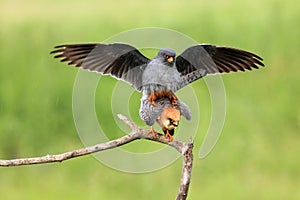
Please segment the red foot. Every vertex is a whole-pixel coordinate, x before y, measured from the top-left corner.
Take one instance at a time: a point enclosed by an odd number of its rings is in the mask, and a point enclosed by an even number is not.
[[[153,135],[153,139],[156,140],[157,136],[157,135],[153,127],[151,125],[151,128],[148,133],[148,134],[152,134]]]
[[[156,101],[157,97],[155,93],[151,93],[150,95],[149,93],[148,99],[150,103],[154,106],[156,106]]]
[[[171,99],[170,98],[172,106],[177,106],[177,98],[174,94]]]
[[[148,99],[150,103],[154,106],[156,106],[156,100],[163,97],[167,97],[170,101],[172,105],[172,106],[176,106],[177,105],[177,101],[178,99],[176,95],[172,92],[167,90],[168,91],[157,91],[148,95]]]
[[[169,138],[169,142],[172,142],[173,141],[173,137],[172,136],[167,129],[165,136]]]

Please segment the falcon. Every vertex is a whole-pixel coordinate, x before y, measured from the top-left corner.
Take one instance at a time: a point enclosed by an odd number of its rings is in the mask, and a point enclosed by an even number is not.
[[[201,44],[189,47],[177,56],[174,50],[167,48],[160,49],[156,56],[152,59],[146,57],[137,49],[130,45],[121,43],[105,44],[99,43],[97,44],[71,44],[56,46],[52,53],[63,62],[79,67],[83,69],[100,73],[104,75],[109,75],[122,80],[128,83],[138,91],[142,93],[140,115],[144,122],[149,125],[157,121],[162,127],[166,135],[171,134],[166,123],[162,122],[164,118],[168,118],[167,113],[169,112],[164,113],[167,107],[172,108],[179,111],[180,115],[183,115],[182,107],[183,103],[176,97],[175,92],[187,85],[207,75],[252,70],[264,65],[261,57],[253,53],[235,48]],[[149,123],[147,117],[141,116],[141,111],[144,107],[148,113],[157,112],[160,114],[156,118]],[[164,103],[167,98],[171,104],[163,108],[157,108],[162,98]],[[150,110],[148,106],[142,106],[149,101],[152,106]],[[174,123],[171,127],[177,127]]]

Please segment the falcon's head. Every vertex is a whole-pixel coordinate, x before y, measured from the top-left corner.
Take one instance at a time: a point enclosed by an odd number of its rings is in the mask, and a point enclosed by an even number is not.
[[[158,53],[156,57],[156,59],[158,59],[165,64],[169,66],[173,66],[174,62],[175,62],[175,58],[176,54],[175,51],[169,48],[163,48],[165,49],[161,49]]]
[[[180,111],[174,108],[166,108],[162,113],[159,120],[161,125],[163,129],[171,130],[175,129],[179,125],[180,117]]]

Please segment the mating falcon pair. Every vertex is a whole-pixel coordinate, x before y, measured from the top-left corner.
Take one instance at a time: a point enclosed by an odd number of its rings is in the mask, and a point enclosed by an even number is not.
[[[258,69],[259,66],[264,66],[260,57],[252,53],[243,50],[227,47],[223,47],[211,45],[197,45],[189,47],[176,57],[175,51],[169,48],[161,49],[153,60],[146,57],[134,47],[127,44],[117,43],[111,44],[73,44],[56,46],[54,51],[50,52],[56,54],[54,58],[61,58],[61,61],[90,71],[98,72],[104,75],[109,75],[127,82],[138,91],[142,93],[141,104],[139,112],[141,118],[147,125],[152,127],[155,121],[159,124],[166,136],[172,141],[174,130],[178,125],[180,120],[180,115],[184,116],[187,120],[191,120],[191,112],[188,106],[181,101],[175,94],[175,92],[187,85],[207,75],[212,74],[225,73]],[[155,134],[153,128],[151,128],[153,134]]]

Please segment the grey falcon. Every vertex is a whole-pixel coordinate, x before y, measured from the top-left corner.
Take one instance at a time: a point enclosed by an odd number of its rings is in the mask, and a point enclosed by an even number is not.
[[[259,66],[265,66],[262,62],[262,58],[255,54],[235,48],[211,45],[201,44],[189,47],[176,57],[175,51],[169,48],[164,48],[159,51],[155,58],[151,59],[147,58],[137,49],[130,45],[121,43],[105,44],[100,43],[96,44],[70,44],[57,46],[51,53],[56,54],[54,58],[60,58],[62,62],[67,62],[69,66],[70,64],[83,69],[100,73],[104,75],[110,75],[118,79],[125,81],[142,94],[140,113],[141,118],[146,124],[150,125],[154,123],[153,116],[157,116],[157,110],[161,115],[164,109],[153,109],[157,104],[157,100],[165,98],[169,99],[171,106],[176,107],[179,101],[179,107],[183,104],[178,99],[175,92],[187,85],[207,75],[233,72],[250,70],[259,68]],[[144,109],[149,109],[147,114],[142,114]],[[150,122],[147,116],[152,115]],[[147,104],[150,102],[152,107]],[[182,112],[180,108],[177,109]]]

